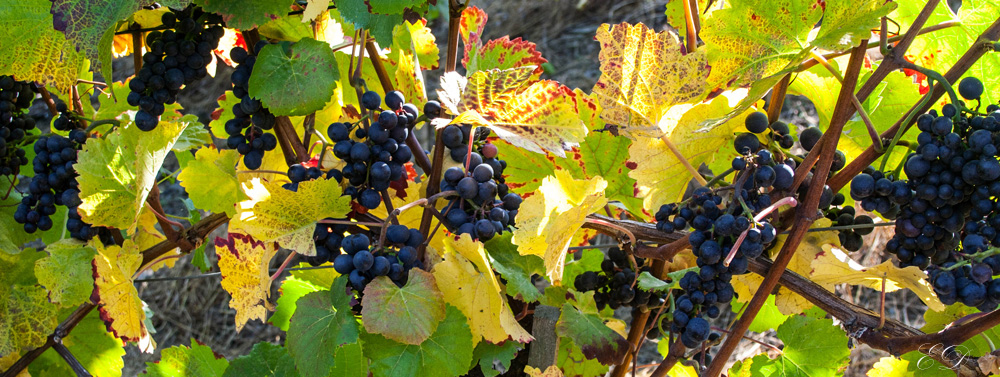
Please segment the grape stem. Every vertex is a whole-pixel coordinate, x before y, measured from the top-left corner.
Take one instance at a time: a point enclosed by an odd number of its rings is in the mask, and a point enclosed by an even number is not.
[[[585,223],[590,223],[602,225],[609,228],[613,229],[625,234],[629,239],[631,244],[633,245],[637,244],[636,237],[632,232],[625,228],[613,223],[600,219],[592,217],[588,217],[585,219]]]
[[[278,268],[270,277],[270,282],[274,282],[280,275],[290,263],[298,253],[292,250],[280,266]]]
[[[681,0],[683,3],[686,27],[686,36],[685,40],[686,44],[686,53],[693,53],[697,48],[697,31],[696,20],[698,12],[697,9],[697,1],[692,6],[692,1],[688,0]]]
[[[795,208],[798,204],[798,202],[794,197],[788,196],[790,197],[785,197],[779,200],[759,213],[753,218],[754,223],[758,223],[772,212],[784,205],[788,205]],[[728,267],[738,251],[743,241],[751,228],[748,228],[742,232],[732,247],[724,262],[724,266]],[[745,207],[747,206],[743,202],[742,197],[737,196],[741,204]],[[750,213],[746,208],[747,213]]]
[[[884,153],[879,170],[884,171],[892,150],[906,131],[904,128],[898,128],[894,134],[892,140],[887,148],[883,151],[876,150],[876,153]],[[932,96],[931,93],[927,93],[921,100],[916,107],[911,108],[903,119],[903,124],[909,124],[916,115],[918,111],[926,106]],[[928,85],[933,86],[935,79],[928,76]],[[905,159],[901,164],[901,165],[905,163]]]
[[[660,138],[666,145],[679,161],[688,171],[698,183],[702,186],[707,186],[707,182],[698,171],[691,164],[684,156],[676,146],[669,138],[666,134],[660,137]]]

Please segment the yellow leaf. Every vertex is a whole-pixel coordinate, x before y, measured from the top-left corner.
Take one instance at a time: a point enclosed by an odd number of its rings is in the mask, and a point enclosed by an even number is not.
[[[322,13],[327,10],[329,4],[329,0],[307,0],[306,7],[302,15],[302,23],[308,22],[313,20]]]
[[[132,239],[138,250],[145,250],[167,239],[156,229],[157,221],[156,216],[149,207],[143,207],[140,212],[136,230],[132,237]],[[155,271],[163,267],[172,268],[179,258],[163,258],[166,257],[180,255],[180,248],[175,248],[161,256],[162,260],[148,267],[148,271]]]
[[[543,257],[547,274],[552,284],[559,285],[562,279],[566,250],[575,233],[583,224],[587,215],[604,206],[608,202],[603,193],[608,183],[598,176],[588,180],[575,180],[568,172],[560,170],[543,180],[537,192],[522,203],[518,215],[518,228],[514,231],[512,242],[518,246],[518,250],[521,255],[537,255]]]
[[[557,365],[550,365],[544,372],[537,368],[529,366],[525,366],[524,371],[526,375],[533,377],[562,377],[564,376],[562,372]]]
[[[342,218],[350,211],[350,198],[341,196],[341,187],[335,179],[320,179],[301,182],[296,192],[284,189],[281,182],[262,182],[256,178],[248,185],[244,185],[245,192],[250,199],[239,203],[236,214],[230,224],[230,230],[247,234],[262,242],[277,242],[283,247],[308,256],[314,256],[316,252],[313,238],[316,222],[329,217]]]
[[[178,178],[196,207],[216,213],[225,213],[229,216],[233,216],[236,212],[234,204],[246,198],[240,188],[235,166],[237,162],[242,160],[240,155],[234,150],[221,150],[209,147],[203,147],[196,152],[195,159],[189,162],[187,167],[182,170]]]
[[[467,78],[454,74],[448,74],[442,77],[439,98],[443,106],[455,115],[463,114],[450,123],[464,122],[489,127],[502,139],[521,148],[539,153],[549,152],[565,158],[565,151],[577,145],[587,134],[586,125],[580,120],[577,110],[574,91],[552,80],[528,81],[536,67],[529,66],[502,70],[496,69],[474,72]]]
[[[669,109],[659,120],[659,127],[692,166],[697,167],[703,163],[709,164],[721,153],[726,157],[737,155],[731,146],[737,132],[745,131],[744,120],[750,110],[707,132],[697,132],[698,124],[705,119],[720,117],[727,113],[745,97],[746,90],[741,89],[723,93],[709,102],[700,104],[680,104]],[[635,164],[635,168],[629,172],[628,176],[636,180],[639,191],[639,196],[644,198],[643,208],[652,214],[661,204],[679,201],[689,182],[693,177],[689,171],[659,137],[637,137],[629,148],[629,162]]]
[[[667,30],[658,33],[642,24],[631,25],[624,23],[617,25],[604,24],[599,27],[595,38],[601,43],[600,59],[602,76],[592,89],[603,109],[600,117],[610,124],[618,125],[629,136],[660,137],[664,131],[656,124],[669,108],[677,104],[695,101],[707,93],[708,87],[705,80],[710,72],[706,58],[705,49],[699,49],[692,53],[686,53],[685,47],[675,32]]]
[[[880,358],[865,375],[869,377],[908,377],[914,375],[906,369],[908,368],[909,361],[889,356]]]
[[[131,34],[122,34],[118,35],[115,35],[113,39],[112,50],[112,56],[115,58],[119,58],[131,54],[132,50],[133,43],[133,39]]]
[[[477,344],[481,338],[497,345],[509,338],[521,343],[526,343],[533,340],[532,336],[517,323],[510,308],[507,304],[498,281],[493,273],[482,244],[474,241],[466,234],[456,241],[449,238],[445,241],[445,250],[444,261],[435,265],[432,271],[439,289],[442,293],[446,302],[458,308],[466,317],[473,335],[473,343]]]
[[[271,282],[269,268],[270,262],[276,252],[273,242],[258,242],[248,235],[230,232],[227,239],[216,238],[215,243],[219,267],[222,277],[221,285],[231,296],[229,306],[236,310],[235,321],[238,333],[250,319],[266,320],[266,310],[272,306],[268,301]]]
[[[102,318],[108,325],[109,330],[117,337],[123,340],[142,344],[151,339],[144,323],[146,318],[142,302],[133,284],[134,275],[141,265],[143,257],[132,240],[126,240],[122,246],[113,245],[105,246],[99,242],[91,242],[98,252],[94,260],[95,294],[98,298],[98,303]]]

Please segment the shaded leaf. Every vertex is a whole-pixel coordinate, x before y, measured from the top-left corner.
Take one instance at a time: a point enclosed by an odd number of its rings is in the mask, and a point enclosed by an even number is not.
[[[459,376],[467,372],[472,362],[473,347],[472,338],[466,320],[458,309],[448,306],[445,315],[432,335],[418,345],[411,345],[397,342],[377,334],[365,333],[363,343],[365,354],[370,357],[372,371],[375,377],[390,376],[414,376],[445,377]]]
[[[229,366],[223,375],[225,377],[253,377],[257,376],[280,377],[295,377],[300,375],[295,367],[294,361],[288,352],[287,348],[267,342],[261,342],[254,345],[250,353],[232,360]]]
[[[337,9],[340,13],[345,21],[353,25],[354,29],[358,30],[363,29],[368,30],[369,34],[374,37],[377,43],[382,46],[390,46],[392,43],[392,31],[395,26],[401,24],[403,21],[402,13],[392,14],[374,14],[369,11],[369,0],[341,0],[337,2]]]
[[[492,239],[484,244],[492,262],[492,266],[506,281],[506,294],[526,302],[535,302],[542,295],[531,281],[532,274],[544,274],[544,263],[542,259],[534,255],[520,255],[517,250],[517,246],[511,242],[512,233],[505,233]]]
[[[70,307],[83,303],[89,299],[94,286],[94,281],[91,263],[96,253],[95,249],[75,240],[67,239],[47,246],[45,250],[49,255],[35,262],[35,274],[40,284],[49,291],[48,300],[63,307]]]
[[[360,327],[351,311],[350,300],[346,290],[348,280],[346,276],[342,276],[333,281],[332,290],[312,292],[297,300],[297,308],[290,321],[286,345],[299,370],[305,373],[313,374],[318,371],[327,371],[334,366],[335,357],[333,350],[340,346],[358,342],[359,331]]]
[[[588,359],[596,359],[603,364],[609,365],[620,363],[629,348],[628,342],[622,335],[608,327],[598,315],[581,311],[569,303],[565,303],[562,308],[561,314],[556,325],[556,333],[560,336],[572,339],[574,343],[579,345],[584,356]]]
[[[284,0],[197,0],[193,2],[200,6],[206,11],[221,14],[228,27],[243,30],[252,29],[269,21],[285,15],[290,11],[292,1]]]
[[[376,277],[364,289],[364,305],[362,309],[362,321],[367,332],[379,334],[387,338],[407,344],[419,345],[431,336],[445,316],[445,303],[432,274],[419,269],[411,269],[407,283],[401,288],[397,287],[388,277]]]
[[[523,348],[523,345],[514,341],[507,341],[500,344],[494,344],[487,342],[480,342],[475,348],[473,354],[473,358],[478,364],[483,375],[487,377],[494,377],[500,374],[505,373],[509,370],[511,362],[519,351]]]
[[[559,341],[559,346],[557,358],[557,364],[567,377],[591,377],[604,376],[608,371],[611,368],[594,359],[589,359],[584,356],[579,346],[574,343],[571,339],[563,337]]]

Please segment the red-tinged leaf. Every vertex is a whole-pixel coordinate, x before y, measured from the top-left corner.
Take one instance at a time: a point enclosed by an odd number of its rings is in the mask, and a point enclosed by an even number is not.
[[[437,289],[434,276],[427,272],[419,269],[411,269],[407,283],[400,289],[391,280],[385,277],[377,277],[368,284],[364,292],[362,320],[367,332],[379,334],[387,338],[406,344],[419,345],[431,335],[445,316],[445,304],[441,292]]]
[[[218,264],[222,277],[221,285],[231,296],[230,307],[236,309],[235,324],[238,333],[250,319],[266,320],[267,307],[274,308],[268,301],[271,282],[269,271],[270,262],[276,251],[273,242],[269,243],[260,242],[245,234],[231,232],[226,239],[217,237],[215,241],[216,251],[219,258]]]
[[[622,335],[606,325],[599,315],[582,311],[567,302],[563,307],[560,317],[556,325],[556,333],[560,336],[571,338],[575,344],[579,345],[586,359],[596,359],[602,363],[608,365],[620,363],[629,348],[629,343]]]
[[[462,13],[459,25],[459,33],[465,46],[465,53],[467,57],[472,45],[477,45],[481,43],[481,38],[488,16],[484,10],[475,6],[469,6],[464,9]]]
[[[519,37],[510,41],[508,35],[488,42],[477,50],[475,54],[467,55],[462,62],[467,68],[467,72],[472,72],[493,69],[506,69],[527,66],[536,66],[534,74],[540,75],[544,69],[540,65],[549,61],[542,57],[540,52],[536,51],[535,43],[523,40]]]
[[[601,116],[605,121],[620,128],[628,137],[645,136],[658,137],[663,134],[657,123],[670,107],[702,98],[708,91],[705,81],[709,71],[704,49],[700,49],[693,53],[687,53],[678,36],[672,31],[655,32],[642,24],[632,25],[623,23],[618,25],[603,25],[597,29],[596,39],[601,43],[600,59],[602,76],[592,89],[603,109]]]

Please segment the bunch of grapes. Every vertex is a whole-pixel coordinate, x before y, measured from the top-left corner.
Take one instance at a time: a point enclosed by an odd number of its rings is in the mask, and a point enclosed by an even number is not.
[[[25,152],[20,146],[27,132],[35,128],[35,121],[26,113],[35,95],[33,85],[28,82],[15,81],[12,76],[0,76],[0,174],[9,176],[18,174],[21,166],[26,165],[28,161]]]
[[[242,47],[233,47],[230,56],[238,65],[231,76],[231,80],[233,84],[233,95],[240,99],[240,103],[236,104],[232,107],[234,118],[226,122],[225,131],[229,135],[226,141],[229,148],[235,149],[243,156],[244,164],[248,169],[255,170],[261,166],[265,151],[274,150],[278,143],[274,134],[263,132],[274,128],[276,117],[263,105],[259,99],[252,98],[248,93],[249,87],[249,81],[256,59],[262,48],[269,43],[260,40],[254,47],[252,56]]]
[[[491,133],[489,128],[483,127],[476,128],[474,138],[472,134],[473,130],[472,125],[460,125],[452,124],[443,128],[441,132],[442,141],[445,147],[449,149],[449,154],[453,161],[464,164],[470,149],[468,143],[472,137],[473,146],[472,150],[477,153],[483,155],[482,149]]]
[[[359,233],[344,237],[341,243],[344,253],[336,256],[333,262],[335,270],[340,274],[349,276],[350,286],[360,294],[372,280],[380,276],[387,276],[398,286],[402,287],[406,283],[409,270],[413,268],[423,268],[423,264],[418,258],[416,247],[423,243],[425,237],[417,230],[401,225],[390,225],[385,232],[385,243],[381,245],[373,245],[368,235]]]
[[[330,141],[334,143],[333,152],[336,157],[343,160],[347,163],[339,173],[350,185],[344,192],[358,200],[359,204],[369,209],[379,208],[383,199],[380,193],[388,188],[391,182],[405,178],[405,165],[412,157],[412,152],[405,142],[410,128],[415,124],[418,114],[415,106],[405,102],[402,93],[395,91],[386,95],[385,102],[389,109],[380,111],[377,116],[377,121],[373,121],[366,129],[362,122],[351,124],[337,122],[330,125],[327,131]],[[373,112],[378,110],[380,99],[377,93],[370,91],[363,94],[361,102],[365,109]],[[350,139],[352,130],[357,141]]]
[[[482,156],[474,151],[470,158],[468,173],[457,167],[452,167],[445,171],[442,184],[442,191],[456,191],[458,195],[452,196],[444,211],[447,227],[451,232],[459,234],[469,234],[472,238],[486,241],[515,225],[516,216],[522,201],[520,195],[509,191],[508,186],[503,181],[502,173],[506,163],[495,158],[495,146],[488,144],[483,149],[487,151],[492,150],[492,157],[484,162]]]
[[[162,32],[155,31],[148,34],[146,38],[146,44],[150,49],[142,57],[144,65],[129,83],[130,92],[126,100],[130,106],[137,106],[141,109],[135,114],[135,122],[140,130],[149,131],[154,129],[165,109],[165,104],[173,104],[181,87],[207,75],[206,65],[213,59],[212,52],[218,45],[219,40],[224,34],[224,29],[218,25],[205,28],[206,18],[208,23],[217,24],[222,22],[221,16],[205,13],[199,8],[191,6],[184,10],[165,14],[161,18],[164,27],[171,28]]]
[[[631,264],[627,254],[618,247],[613,247],[607,252],[608,257],[601,264],[602,272],[587,271],[575,277],[574,286],[579,292],[596,291],[594,298],[599,310],[608,305],[612,310],[624,306],[631,306],[636,309],[643,310],[661,305],[663,301],[663,295],[643,290],[635,286],[638,275],[644,271],[650,271],[650,266],[644,264],[643,258],[635,258],[636,266]],[[638,272],[633,268],[638,267]]]
[[[840,208],[833,207],[824,211],[826,218],[832,221],[832,226],[870,225],[874,224],[874,220],[870,216],[864,215],[857,215],[854,206],[844,206]],[[873,227],[858,227],[860,228],[838,230],[838,235],[841,246],[848,251],[859,251],[863,245],[862,236],[872,233]],[[838,193],[834,199],[833,205],[836,206],[842,205],[844,201],[843,195]]]

